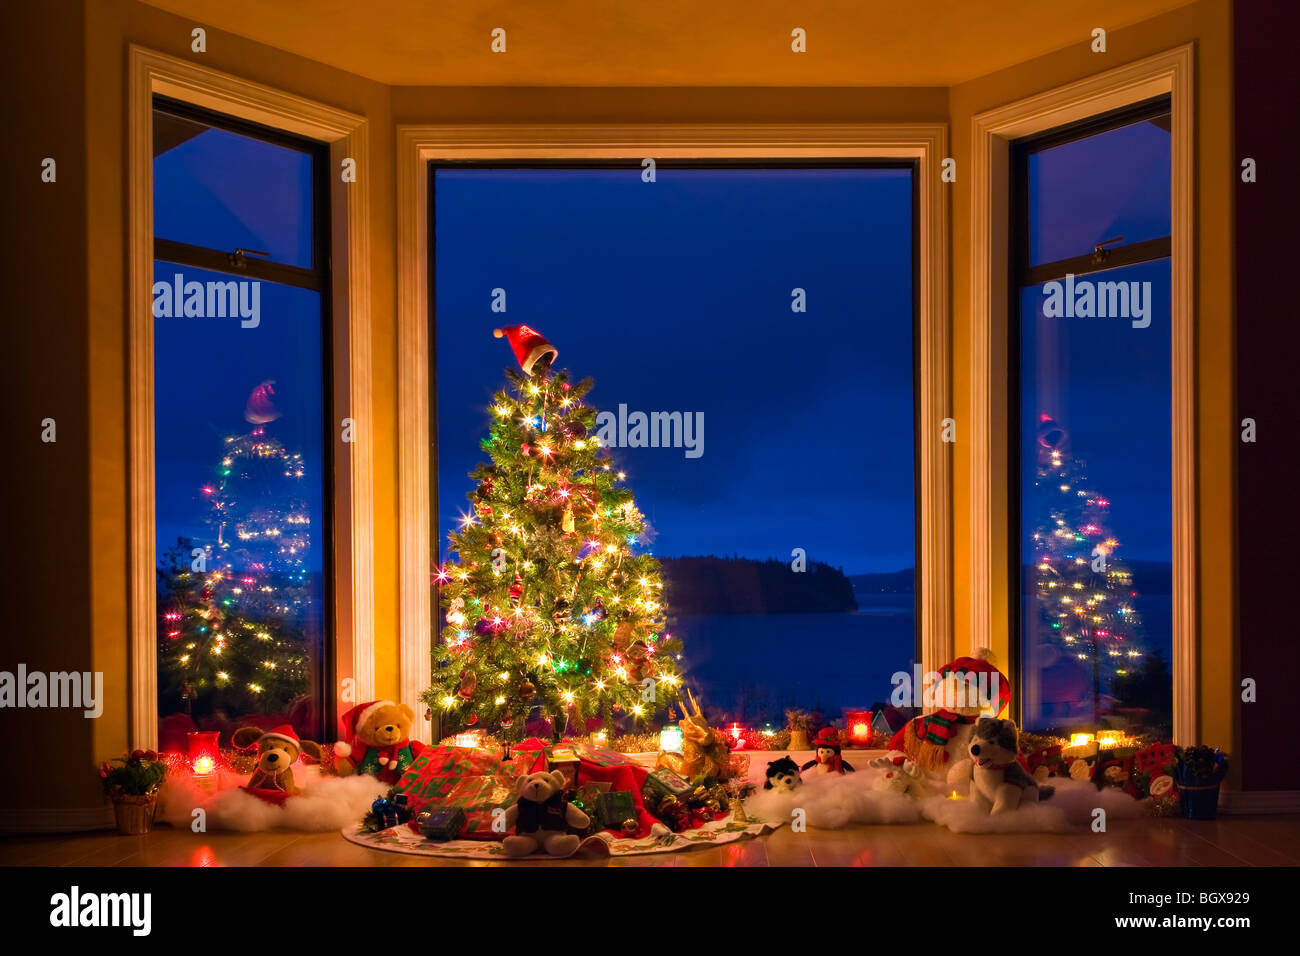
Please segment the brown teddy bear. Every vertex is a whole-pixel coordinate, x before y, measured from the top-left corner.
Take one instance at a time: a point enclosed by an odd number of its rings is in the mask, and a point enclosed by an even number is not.
[[[321,758],[321,747],[311,740],[300,740],[290,725],[284,724],[266,733],[260,727],[248,726],[239,729],[232,735],[232,743],[236,748],[247,749],[256,744],[259,752],[257,767],[244,790],[277,802],[274,795],[297,795],[300,791],[293,779],[292,766],[304,753],[318,762]]]
[[[549,856],[560,857],[569,856],[577,850],[581,839],[568,829],[584,830],[588,825],[590,817],[563,797],[563,789],[566,779],[561,771],[531,773],[520,778],[516,784],[517,799],[506,811],[506,828],[515,827],[515,834],[506,837],[503,842],[504,852],[511,858],[527,857],[541,847]]]
[[[408,739],[415,715],[409,706],[388,701],[375,701],[354,706],[339,719],[347,740],[335,743],[336,769],[341,777],[359,773],[372,775],[384,782],[395,784],[425,747],[421,742]]]

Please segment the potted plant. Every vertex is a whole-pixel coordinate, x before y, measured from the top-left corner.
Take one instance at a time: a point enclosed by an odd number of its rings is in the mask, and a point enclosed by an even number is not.
[[[136,750],[101,765],[100,774],[105,794],[112,799],[118,832],[129,835],[143,834],[150,831],[156,810],[159,790],[166,775],[166,766],[155,751]]]
[[[1220,784],[1228,769],[1228,757],[1216,749],[1201,745],[1178,750],[1178,763],[1173,774],[1178,790],[1183,814],[1187,819],[1208,820],[1216,818]]]
[[[805,711],[798,709],[790,709],[786,711],[787,725],[790,733],[790,737],[787,749],[791,751],[802,751],[811,749],[811,745],[808,735],[812,728],[812,717]]]

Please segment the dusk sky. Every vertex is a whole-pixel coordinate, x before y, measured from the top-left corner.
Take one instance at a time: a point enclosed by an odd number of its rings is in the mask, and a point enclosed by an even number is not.
[[[439,512],[444,532],[466,504],[467,474],[484,456],[477,444],[488,428],[488,402],[515,358],[490,332],[496,326],[525,323],[543,332],[560,351],[556,365],[596,380],[589,399],[597,409],[704,412],[704,455],[688,460],[681,449],[615,449],[639,504],[658,532],[656,555],[727,554],[789,560],[793,547],[850,573],[910,568],[914,560],[911,176],[909,169],[716,169],[659,167],[656,183],[643,183],[639,169],[439,169],[435,184]],[[507,314],[490,311],[492,289],[507,290]],[[806,289],[807,313],[791,313],[791,291]]]
[[[615,454],[657,534],[657,555],[728,554],[788,560],[793,547],[850,573],[912,567],[915,524],[910,171],[903,169],[720,169],[659,167],[656,183],[643,183],[638,165],[615,169],[441,169],[437,172],[435,265],[438,512],[443,530],[463,507],[487,422],[486,406],[514,357],[492,328],[522,322],[538,327],[559,349],[558,365],[597,381],[589,400],[599,409],[704,413],[704,455],[688,460],[681,449],[616,449]],[[155,337],[159,542],[204,530],[197,487],[210,478],[224,436],[247,430],[241,413],[249,389],[273,378],[283,416],[272,431],[320,473],[323,432],[319,300],[312,293],[264,284],[260,328],[204,319],[160,319]],[[1072,376],[1068,394],[1024,380],[1026,441],[1039,406],[1055,405],[1096,487],[1111,496],[1116,532],[1130,556],[1167,560],[1170,542],[1167,264],[1134,267],[1132,277],[1153,280],[1164,309],[1146,331],[1103,320],[1078,320],[1051,329],[1056,345],[1025,326],[1023,358],[1028,372],[1045,348],[1053,367]],[[301,155],[231,134],[209,132],[171,149],[156,160],[157,234],[222,249],[267,248],[280,260],[306,265],[309,165]],[[1036,262],[1116,234],[1141,239],[1160,233],[1160,192],[1167,189],[1167,134],[1147,123],[1045,154],[1033,165]],[[806,289],[807,313],[791,313],[791,289]],[[494,288],[507,290],[507,314],[489,309]],[[169,279],[176,269],[162,262],[158,277]],[[221,278],[186,269],[187,279]]]

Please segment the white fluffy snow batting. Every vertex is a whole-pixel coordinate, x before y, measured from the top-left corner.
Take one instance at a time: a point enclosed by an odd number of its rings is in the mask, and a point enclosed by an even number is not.
[[[206,829],[251,832],[279,829],[308,832],[336,831],[361,819],[375,799],[388,793],[389,786],[369,776],[339,777],[312,775],[299,781],[304,791],[285,800],[283,806],[276,806],[239,788],[228,788],[215,793],[191,786],[183,780],[169,780],[162,790],[161,818],[179,828],[190,828],[195,818],[192,811],[202,807],[206,816]]]

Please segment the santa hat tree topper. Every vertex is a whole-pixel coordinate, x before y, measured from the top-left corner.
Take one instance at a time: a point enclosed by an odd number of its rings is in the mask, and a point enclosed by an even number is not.
[[[548,367],[558,355],[558,350],[537,331],[526,325],[514,325],[492,331],[495,338],[506,337],[524,373],[531,376],[535,366]]]

